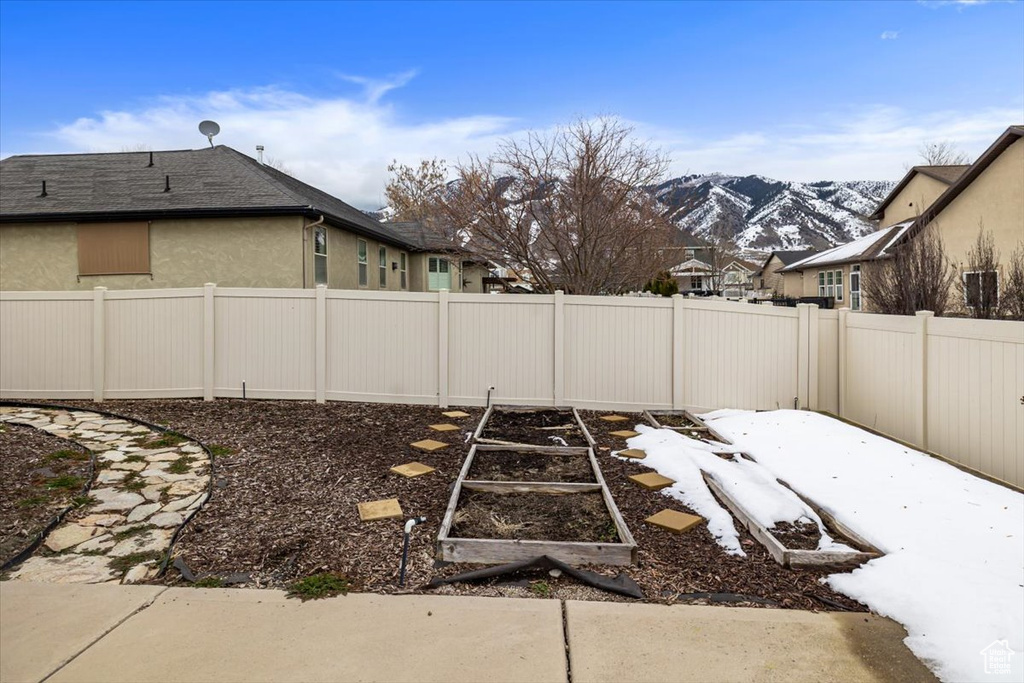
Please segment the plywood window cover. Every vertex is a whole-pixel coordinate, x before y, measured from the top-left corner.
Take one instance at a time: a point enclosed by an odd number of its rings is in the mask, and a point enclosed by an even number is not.
[[[77,232],[78,275],[104,275],[151,274],[148,222],[94,223],[78,224]]]

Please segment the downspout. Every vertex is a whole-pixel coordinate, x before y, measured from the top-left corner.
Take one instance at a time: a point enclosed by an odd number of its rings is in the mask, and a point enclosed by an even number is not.
[[[308,255],[308,237],[311,233],[311,229],[323,225],[325,218],[322,213],[318,220],[304,226],[302,237],[302,274],[303,288],[307,288],[307,276],[306,259]]]

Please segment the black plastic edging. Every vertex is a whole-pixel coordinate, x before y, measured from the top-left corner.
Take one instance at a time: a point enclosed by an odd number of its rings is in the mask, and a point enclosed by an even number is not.
[[[160,433],[171,433],[198,444],[209,457],[210,469],[210,478],[206,500],[181,522],[175,531],[156,576],[161,578],[165,573],[177,540],[182,530],[191,520],[209,501],[213,494],[215,477],[214,456],[205,443],[188,435],[161,425],[103,410],[58,404],[53,404],[6,400],[0,400],[0,406],[6,406],[71,411],[84,411],[140,424]],[[73,506],[69,506],[56,518],[33,544],[29,552],[23,551],[19,555],[25,554],[23,561],[35,551],[42,540]],[[85,449],[92,454],[91,460],[93,469],[87,489],[91,488],[92,479],[95,475],[95,453],[90,449]],[[72,439],[66,439],[83,448],[86,448]],[[12,562],[4,565],[2,569],[13,566]]]

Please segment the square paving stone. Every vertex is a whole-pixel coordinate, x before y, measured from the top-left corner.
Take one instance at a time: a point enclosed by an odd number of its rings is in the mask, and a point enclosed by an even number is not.
[[[645,522],[659,527],[675,533],[681,533],[689,530],[704,521],[701,517],[685,513],[670,509],[665,509],[644,520]]]
[[[644,459],[646,456],[646,452],[640,449],[627,449],[616,452],[619,457],[635,459]]]
[[[430,429],[441,432],[457,431],[461,428],[456,425],[445,423],[440,424],[435,424],[429,425]]]
[[[370,521],[395,518],[402,518],[403,512],[397,499],[385,499],[383,500],[365,502],[357,504],[359,514],[361,521]]]
[[[613,431],[609,433],[610,435],[623,438],[631,438],[639,435],[639,433],[635,431],[629,430],[621,430],[617,431]]]
[[[610,415],[605,415],[600,417],[600,419],[609,422],[617,422],[626,421],[630,418],[615,414]]]
[[[644,488],[651,490],[659,490],[675,483],[675,481],[654,472],[635,475],[630,475],[628,478]]]
[[[456,410],[457,411],[451,411],[443,412],[442,415],[449,418],[455,419],[459,419],[469,417],[471,415],[465,412]]]
[[[427,439],[419,441],[410,444],[410,447],[419,451],[430,453],[447,448],[449,444],[430,439]]]
[[[435,471],[435,469],[419,462],[412,462],[390,468],[390,471],[405,477],[411,478]]]

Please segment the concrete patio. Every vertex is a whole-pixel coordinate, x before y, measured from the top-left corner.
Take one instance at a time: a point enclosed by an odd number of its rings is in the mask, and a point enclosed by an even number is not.
[[[935,679],[903,644],[904,630],[891,620],[863,613],[816,613],[787,610],[443,596],[358,594],[307,603],[286,599],[282,591],[170,588],[151,586],[81,585],[5,582],[0,585],[0,681],[90,681],[544,681],[780,681],[784,680],[923,681]]]

